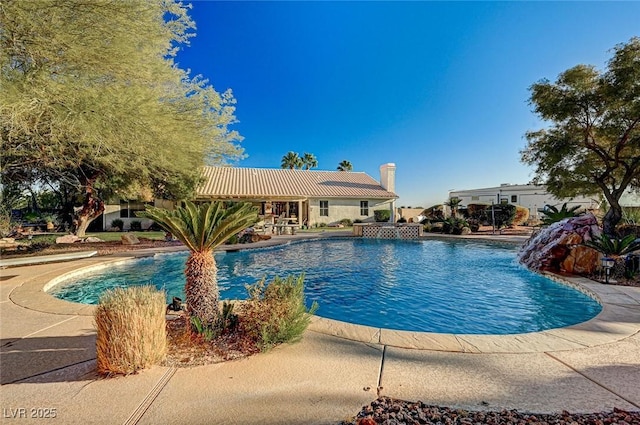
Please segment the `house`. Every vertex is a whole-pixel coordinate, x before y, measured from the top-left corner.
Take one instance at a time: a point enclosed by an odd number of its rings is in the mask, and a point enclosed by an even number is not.
[[[380,166],[380,182],[362,172],[250,168],[228,167],[205,167],[203,171],[205,182],[197,191],[196,201],[229,200],[251,202],[259,208],[259,214],[265,216],[278,216],[295,217],[300,224],[306,223],[310,226],[336,223],[343,219],[367,221],[374,221],[374,211],[383,209],[393,211],[395,201],[398,197],[395,193],[395,164],[390,163]]]
[[[455,190],[449,192],[449,199],[459,199],[461,207],[469,204],[476,203],[496,204],[507,203],[522,206],[529,209],[530,217],[535,219],[539,217],[539,211],[546,205],[555,206],[559,208],[566,202],[568,208],[575,206],[580,206],[584,209],[593,210],[600,208],[601,201],[598,196],[578,196],[571,198],[559,199],[547,192],[546,186],[527,184],[522,185],[505,183],[495,187],[467,190]]]
[[[258,207],[260,216],[268,217],[284,215],[293,219],[298,223],[310,226],[336,223],[343,219],[358,220],[365,222],[374,221],[374,211],[383,209],[392,211],[392,222],[395,208],[395,201],[398,197],[395,193],[395,164],[388,163],[380,166],[380,182],[363,172],[227,167],[204,167],[203,172],[204,183],[196,190],[196,202],[216,201],[220,200],[250,202]],[[141,202],[120,201],[120,204],[107,205],[102,220],[103,228],[108,229],[114,219],[122,219],[125,229],[130,229],[130,223],[135,220],[142,222],[142,227],[147,228],[151,223],[136,217],[134,212],[144,210],[145,204]],[[156,200],[152,204],[163,207],[171,207],[167,201]]]

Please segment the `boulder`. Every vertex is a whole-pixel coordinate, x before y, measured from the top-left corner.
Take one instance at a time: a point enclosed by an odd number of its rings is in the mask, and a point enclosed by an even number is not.
[[[573,274],[590,274],[595,271],[599,262],[600,254],[594,249],[584,246],[576,246],[570,250],[569,254],[562,262],[560,266],[561,270]]]
[[[83,240],[84,243],[95,243],[104,242],[102,239],[95,237],[88,237]]]
[[[586,241],[599,237],[601,231],[597,224],[596,217],[590,214],[568,218],[542,229],[531,237],[524,245],[518,255],[519,261],[530,269],[541,271],[546,270],[556,272],[561,271],[578,274],[588,274],[593,272],[598,265],[599,254],[595,250],[581,245]]]
[[[56,238],[56,244],[72,244],[80,241],[81,239],[75,235],[69,234],[71,235],[67,235],[61,236]]]
[[[126,233],[122,235],[121,236],[121,240],[123,245],[135,245],[140,243],[140,241],[136,236],[135,234],[131,233]]]

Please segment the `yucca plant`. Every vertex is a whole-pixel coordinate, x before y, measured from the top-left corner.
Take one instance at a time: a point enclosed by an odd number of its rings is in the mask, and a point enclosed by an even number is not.
[[[213,254],[213,250],[235,234],[257,222],[257,209],[249,203],[235,203],[227,206],[224,202],[214,202],[197,205],[191,202],[186,202],[184,207],[179,207],[173,210],[153,207],[147,207],[145,211],[138,213],[138,216],[150,219],[157,223],[162,229],[172,234],[190,250],[190,254],[186,262],[185,270],[186,280],[185,289],[187,308],[187,313],[205,328],[210,328],[218,325],[220,313],[218,305],[219,293],[216,274],[217,268]]]
[[[557,207],[550,205],[545,205],[542,214],[546,217],[542,218],[542,223],[545,225],[549,225],[567,218],[580,216],[583,213],[578,211],[581,207],[581,205],[574,206],[570,208],[567,208],[567,203],[564,203],[559,211]]]

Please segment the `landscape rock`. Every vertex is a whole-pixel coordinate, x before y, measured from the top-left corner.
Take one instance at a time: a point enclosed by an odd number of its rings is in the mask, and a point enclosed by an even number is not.
[[[585,242],[600,237],[601,231],[593,214],[586,214],[581,216],[568,218],[552,224],[533,235],[524,245],[518,255],[519,261],[530,269],[540,271],[565,272],[579,274],[592,274],[598,266],[599,253],[591,248],[581,245]]]
[[[56,238],[56,244],[72,244],[77,242],[81,240],[80,238],[75,235],[69,234],[71,235],[67,235],[61,236]]]
[[[132,233],[126,233],[122,235],[121,236],[121,240],[123,245],[135,245],[140,243],[140,240]]]
[[[13,244],[15,243],[15,239],[14,238],[10,238],[6,237],[8,238],[1,238],[0,240],[0,244]]]
[[[88,237],[83,240],[84,243],[96,243],[103,242],[105,241],[101,239],[96,237]]]

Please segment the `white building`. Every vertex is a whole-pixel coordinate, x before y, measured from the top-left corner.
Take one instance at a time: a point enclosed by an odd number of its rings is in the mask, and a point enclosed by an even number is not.
[[[590,197],[584,196],[578,196],[571,198],[559,199],[547,192],[546,186],[527,184],[523,185],[511,184],[501,184],[500,186],[487,188],[467,190],[456,190],[449,192],[449,199],[456,198],[461,200],[460,205],[463,206],[474,203],[498,204],[503,203],[507,203],[521,206],[529,209],[530,217],[535,218],[539,217],[539,211],[546,205],[550,205],[559,208],[566,202],[568,208],[575,206],[580,206],[584,209],[590,210],[594,210],[599,208],[602,202],[599,196],[595,195]]]

